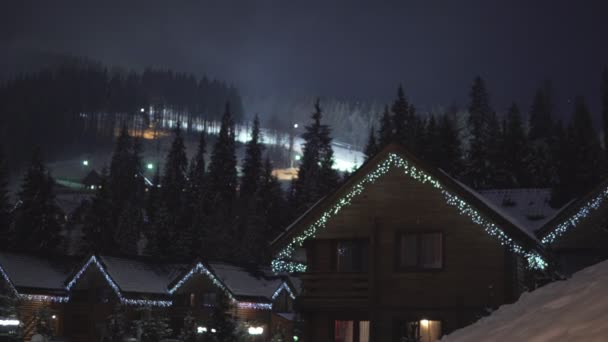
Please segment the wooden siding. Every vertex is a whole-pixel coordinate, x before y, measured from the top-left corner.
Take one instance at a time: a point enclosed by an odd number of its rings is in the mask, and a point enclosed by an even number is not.
[[[500,243],[467,217],[460,215],[457,209],[447,204],[441,192],[429,185],[413,180],[398,170],[392,169],[388,174],[369,187],[347,207],[329,221],[327,227],[306,243],[307,259],[311,261],[308,272],[303,275],[303,292],[299,302],[300,309],[310,313],[307,317],[312,320],[313,329],[307,332],[318,339],[326,332],[327,321],[317,318],[317,314],[348,312],[347,308],[358,308],[366,310],[372,319],[389,325],[393,318],[401,315],[440,320],[450,320],[443,324],[445,331],[461,326],[487,307],[495,307],[518,298],[520,289],[518,285],[520,274],[516,270],[517,260]],[[444,264],[441,270],[410,271],[406,272],[396,270],[397,251],[396,237],[403,232],[442,232],[444,241]],[[370,241],[369,265],[370,269],[367,273],[341,274],[333,271],[334,255],[334,240],[364,238]],[[376,331],[375,340],[389,341],[392,328],[380,329],[372,327],[372,331]]]

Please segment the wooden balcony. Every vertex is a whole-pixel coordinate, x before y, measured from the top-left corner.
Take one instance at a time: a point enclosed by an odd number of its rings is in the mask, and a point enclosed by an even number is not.
[[[302,274],[300,277],[302,281],[302,292],[299,298],[300,305],[304,307],[317,307],[321,306],[328,307],[360,307],[368,305],[369,293],[369,274],[365,273],[358,273],[317,272]]]

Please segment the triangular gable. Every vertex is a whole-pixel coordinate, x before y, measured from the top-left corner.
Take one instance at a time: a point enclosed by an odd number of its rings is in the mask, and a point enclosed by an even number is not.
[[[442,193],[447,204],[456,208],[460,214],[468,217],[510,250],[524,257],[532,269],[543,269],[548,265],[542,254],[542,247],[537,240],[524,230],[503,217],[461,184],[446,175],[427,166],[396,144],[390,144],[358,169],[353,176],[335,192],[321,200],[303,216],[298,219],[281,235],[272,244],[278,250],[271,265],[275,272],[302,272],[306,271],[306,265],[292,261],[295,250],[303,245],[304,241],[316,235],[317,231],[324,229],[331,218],[340,212],[344,208],[350,205],[352,200],[360,195],[366,188],[387,174],[389,170],[396,168],[403,171],[405,175],[424,184],[428,184]]]
[[[244,309],[267,310],[272,310],[272,304],[264,302],[238,301],[237,297],[219,277],[211,271],[209,267],[205,266],[202,262],[197,262],[188,272],[174,281],[174,283],[169,285],[168,290],[168,294],[173,294],[186,283],[189,279],[198,274],[203,275],[210,279],[214,285],[221,289],[238,308]]]
[[[568,205],[553,219],[539,229],[538,234],[543,244],[547,245],[551,245],[560,237],[570,230],[574,229],[590,215],[600,208],[608,199],[608,179],[580,199],[572,202]]]
[[[274,292],[272,296],[272,300],[274,300],[282,293],[280,292],[286,291],[290,297],[291,299],[295,300],[296,298],[295,294],[293,292],[287,282],[283,282],[279,288]]]
[[[91,266],[95,266],[102,274],[108,284],[113,290],[122,304],[138,306],[156,306],[167,307],[172,305],[172,301],[166,300],[159,300],[137,299],[128,298],[124,296],[120,288],[108,273],[104,266],[94,254],[88,260],[71,279],[66,286],[66,290],[69,291],[73,288],[80,279]]]

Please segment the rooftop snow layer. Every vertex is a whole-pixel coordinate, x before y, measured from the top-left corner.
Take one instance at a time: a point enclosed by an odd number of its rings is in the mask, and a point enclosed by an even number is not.
[[[105,256],[100,256],[101,261],[105,266],[107,272],[120,288],[124,292],[159,294],[167,294],[167,286],[189,266],[185,264],[174,264],[153,262],[149,262],[142,260]]]
[[[240,267],[222,263],[209,263],[213,273],[217,275],[233,294],[237,296],[248,297],[264,297],[270,300],[275,291],[280,287],[283,281],[279,278],[271,276],[270,270],[263,272],[259,275],[255,275]]]
[[[65,290],[65,281],[77,265],[76,261],[66,258],[53,258],[19,254],[0,252],[0,266],[7,274],[14,286],[18,288],[31,288],[55,290]]]
[[[558,213],[561,210],[550,207],[551,190],[544,188],[520,188],[518,189],[496,189],[479,191],[479,194],[485,198],[501,211],[507,214],[521,226],[530,232],[535,232]]]
[[[483,318],[472,325],[456,331],[444,337],[441,341],[446,342],[475,341],[530,341],[537,342],[570,341],[606,341],[608,334],[608,279],[608,260],[575,273],[569,280],[555,282],[529,293],[524,293],[516,303],[502,306],[490,316]]]

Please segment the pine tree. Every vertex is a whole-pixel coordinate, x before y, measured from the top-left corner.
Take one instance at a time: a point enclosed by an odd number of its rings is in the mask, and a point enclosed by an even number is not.
[[[439,132],[440,150],[439,154],[441,157],[438,161],[438,167],[454,177],[458,177],[461,173],[463,168],[462,151],[461,142],[458,130],[453,119],[447,113],[442,116],[438,128]]]
[[[364,152],[366,160],[368,160],[378,152],[378,144],[376,140],[375,132],[375,128],[372,124],[370,131],[367,144],[366,145]]]
[[[574,164],[570,166],[574,168],[574,176],[573,183],[576,184],[573,195],[578,196],[585,194],[588,191],[600,180],[600,149],[599,141],[593,127],[591,115],[583,98],[578,96],[575,100],[575,110],[572,123],[572,135],[571,142],[574,149]]]
[[[135,255],[139,254],[139,249],[138,245],[140,240],[140,236],[143,229],[143,217],[142,208],[135,203],[128,202],[123,210],[119,219],[114,239],[116,242],[118,252],[128,255]]]
[[[489,118],[494,114],[489,103],[489,97],[483,81],[480,77],[476,77],[473,84],[470,94],[469,117],[468,121],[470,132],[470,138],[467,164],[467,168],[465,172],[465,177],[468,183],[476,189],[488,188],[491,184],[491,171],[489,162],[490,158],[489,129]]]
[[[191,312],[188,312],[183,320],[183,325],[181,329],[178,337],[180,341],[185,342],[197,342],[197,338],[196,321]]]
[[[573,188],[577,185],[573,184],[574,174],[574,168],[571,166],[575,164],[574,147],[571,140],[572,132],[568,133],[560,121],[558,121],[553,129],[553,134],[555,142],[551,147],[552,160],[555,160],[555,180],[551,183],[552,187],[550,205],[555,208],[560,208],[570,200],[573,193],[575,192]],[[571,131],[571,125],[567,131]]]
[[[37,148],[33,155],[31,163],[23,180],[19,197],[19,207],[16,214],[15,223],[15,246],[20,250],[43,251],[49,252],[55,249],[61,243],[61,222],[60,224],[61,210],[55,203],[54,184],[54,180],[43,163],[40,150]]]
[[[184,194],[187,184],[186,174],[188,166],[188,160],[186,154],[185,147],[181,131],[181,125],[179,122],[174,129],[174,139],[165,160],[164,172],[161,184],[162,200],[173,215],[177,217],[185,202]]]
[[[207,201],[208,197],[206,193],[207,185],[207,179],[205,163],[206,143],[206,138],[204,130],[200,136],[199,143],[195,155],[190,163],[188,181],[189,179],[189,189],[187,195],[189,203],[186,208],[189,211],[186,216],[190,218],[189,225],[191,239],[192,255],[200,255],[201,246],[203,237],[210,212],[209,211],[210,203]]]
[[[237,177],[235,152],[236,148],[234,123],[231,114],[229,105],[226,103],[226,108],[222,117],[220,131],[212,152],[207,178],[208,182],[207,201],[211,206],[210,210],[211,216],[203,236],[204,250],[211,255],[219,258],[228,257],[235,252],[226,248],[235,246],[229,243],[233,237],[234,220],[233,215],[236,197]]]
[[[272,174],[273,167],[269,158],[267,157],[265,161],[259,198],[261,205],[262,214],[266,221],[266,230],[263,235],[268,243],[271,241],[283,230],[287,217],[285,208],[286,204],[284,198],[284,194],[278,179]]]
[[[152,183],[149,188],[148,195],[146,201],[146,214],[148,221],[152,222],[155,218],[161,205],[161,192],[160,169],[161,168],[157,167],[151,182]]]
[[[256,115],[252,129],[252,137],[246,146],[245,156],[243,166],[243,175],[241,179],[240,196],[240,200],[239,230],[238,235],[241,239],[241,246],[239,254],[244,261],[250,261],[261,262],[265,248],[265,239],[263,235],[266,229],[265,217],[263,217],[261,195],[263,165],[262,164],[262,147],[260,141],[259,121]]]
[[[514,102],[509,109],[505,122],[504,135],[503,159],[505,164],[505,168],[509,173],[508,181],[506,187],[520,187],[529,186],[531,182],[528,175],[525,162],[528,158],[530,152],[526,133],[523,125],[523,121],[518,107]]]
[[[543,140],[547,140],[553,127],[552,118],[552,109],[550,89],[550,85],[548,82],[537,90],[534,97],[529,116],[529,139],[532,141]]]
[[[2,147],[0,145],[0,248],[5,249],[9,246],[12,239],[11,228],[11,208],[8,187],[8,169]]]
[[[554,177],[555,170],[554,167],[555,163],[552,159],[551,146],[554,138],[552,134],[554,126],[552,119],[552,109],[550,84],[547,82],[543,87],[537,88],[529,114],[529,135],[530,155],[527,162],[528,166],[528,174],[531,175],[531,186],[538,187],[546,187],[552,185],[551,181]]]
[[[172,335],[172,330],[169,325],[169,320],[164,315],[162,311],[148,307],[143,307],[138,310],[140,313],[140,319],[133,321],[133,329],[140,337],[138,340],[142,342],[159,342]]]
[[[388,106],[385,106],[384,111],[381,118],[379,132],[378,131],[379,141],[379,145],[378,150],[384,147],[390,143],[393,142],[394,138],[393,124],[392,119]]]
[[[251,134],[251,139],[247,142],[244,160],[242,170],[243,175],[241,179],[240,197],[247,200],[255,195],[259,188],[263,168],[262,161],[262,155],[263,147],[261,143],[259,120],[257,114],[254,119]]]
[[[401,85],[399,85],[397,93],[397,98],[392,106],[392,126],[396,140],[408,148],[412,149],[412,137],[409,135],[410,131],[410,125],[412,124],[409,110],[410,106],[405,97],[403,89]]]
[[[422,156],[428,163],[438,168],[441,160],[444,156],[442,154],[441,147],[441,137],[438,125],[435,116],[431,115],[426,125],[425,130],[424,138],[422,142],[424,146]]]
[[[313,124],[306,126],[306,130],[302,137],[305,141],[303,149],[303,153],[302,162],[298,172],[298,178],[295,183],[295,200],[296,212],[300,213],[304,211],[312,205],[321,197],[332,190],[338,184],[338,177],[336,172],[332,169],[333,163],[333,151],[331,145],[330,128],[326,125],[321,124],[322,112],[318,99],[315,104],[315,110],[312,115]]]
[[[83,238],[86,253],[95,252],[106,253],[113,252],[116,247],[114,237],[114,232],[115,228],[111,220],[112,210],[111,199],[108,186],[108,176],[107,171],[104,167],[101,174],[101,181],[93,197],[91,204],[87,209],[84,215],[83,226],[82,230],[84,235]]]
[[[608,68],[605,68],[602,73],[601,90],[602,115],[604,127],[604,149],[607,156],[606,158],[608,161]]]
[[[211,315],[210,324],[211,328],[216,329],[216,335],[217,341],[228,342],[238,342],[237,325],[236,321],[230,312],[234,310],[231,303],[227,295],[220,291],[217,296],[217,304],[213,309]]]
[[[107,318],[105,324],[105,329],[104,334],[102,340],[104,342],[123,342],[128,334],[128,328],[126,314],[124,308],[120,305],[116,305],[112,313]]]

